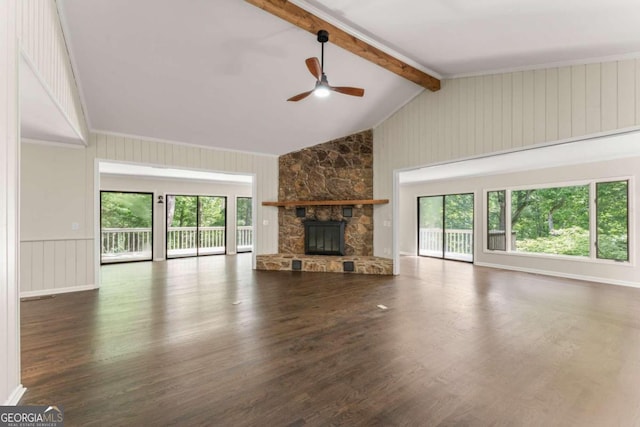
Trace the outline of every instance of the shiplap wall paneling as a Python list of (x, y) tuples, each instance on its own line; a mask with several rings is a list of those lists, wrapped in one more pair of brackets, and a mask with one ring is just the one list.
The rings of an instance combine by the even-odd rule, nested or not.
[(544, 113), (545, 115), (545, 134), (543, 140), (545, 141), (558, 140), (559, 131), (558, 128), (559, 124), (558, 123), (559, 118), (558, 113), (558, 71), (557, 67), (552, 69), (546, 70), (545, 81), (546, 85)]
[(640, 59), (635, 60), (635, 124), (640, 124)]
[(558, 116), (559, 138), (562, 139), (570, 138), (572, 135), (572, 106), (573, 104), (571, 86), (572, 82), (571, 75), (572, 71), (570, 67), (561, 67), (558, 71)]
[(34, 65), (38, 74), (44, 81), (67, 117), (86, 141), (88, 137), (88, 132), (76, 82), (71, 66), (59, 18), (55, 0), (22, 0), (18, 3), (17, 16), (17, 30), (23, 52)]
[(534, 143), (539, 143), (544, 141), (546, 137), (546, 91), (547, 87), (546, 80), (546, 70), (534, 70), (534, 103), (533, 107), (534, 113), (533, 121), (534, 127), (534, 134), (533, 139)]
[[(533, 71), (525, 71), (523, 74), (523, 129), (522, 146), (530, 145), (534, 143), (535, 135), (535, 119), (534, 121), (535, 113), (535, 96), (534, 75)], [(492, 152), (487, 149), (486, 145), (483, 145), (481, 153)]]
[(85, 287), (93, 285), (93, 270), (90, 266), (90, 262), (93, 262), (93, 239), (78, 239), (73, 240), (23, 241), (20, 246), (21, 262), (21, 293), (25, 294), (42, 291), (60, 289), (71, 290), (75, 287)]
[(586, 67), (582, 65), (571, 67), (571, 96), (572, 102), (571, 106), (572, 128), (572, 132), (571, 136), (581, 136), (586, 134)]
[(606, 63), (601, 65), (601, 87), (602, 101), (601, 124), (602, 131), (612, 130), (618, 127), (618, 80), (617, 63), (614, 62)]
[(625, 60), (618, 62), (617, 84), (618, 116), (617, 128), (623, 128), (635, 125), (636, 93), (636, 60)]
[[(442, 89), (435, 93), (425, 91), (374, 129), (374, 198), (391, 198), (394, 170), (433, 164), (472, 156), (483, 155), (571, 138), (577, 138), (600, 132), (640, 126), (640, 59), (627, 60), (472, 77), (443, 81)], [(382, 221), (388, 212), (383, 208), (374, 210), (374, 222)], [(374, 237), (376, 244), (390, 244)], [(374, 233), (387, 233), (377, 226)], [(374, 248), (375, 254), (380, 255), (378, 248)]]
[[(424, 92), (380, 125), (377, 129), (375, 149), (380, 150), (382, 139), (392, 141), (395, 147), (382, 165), (384, 173), (390, 173), (390, 166), (401, 168), (423, 165), (475, 155), (486, 154), (600, 132), (640, 125), (640, 116), (637, 105), (640, 99), (640, 73), (639, 59), (536, 70), (449, 80), (445, 81), (440, 92)], [(420, 148), (422, 144), (432, 145), (430, 149)], [(472, 124), (470, 132), (468, 122)]]
[[(523, 122), (524, 112), (524, 100), (523, 95), (524, 93), (523, 72), (517, 72), (512, 74), (511, 82), (512, 86), (510, 103), (511, 111), (511, 122), (510, 137), (505, 139), (505, 147), (508, 147), (510, 142), (512, 147), (519, 147), (523, 145), (523, 132), (524, 126)], [(509, 126), (508, 121), (504, 126)], [(474, 154), (480, 154), (479, 150)], [(481, 114), (479, 111), (475, 114)]]
[(596, 133), (601, 131), (601, 65), (599, 63), (586, 65), (585, 90), (585, 101), (586, 133), (589, 134)]
[[(482, 83), (482, 76), (472, 77), (470, 81), (471, 89), (474, 93), (474, 103), (472, 104), (474, 119), (474, 126), (475, 130), (474, 141), (474, 155), (478, 153), (482, 152), (482, 144), (484, 132), (484, 110), (482, 107), (484, 104), (484, 91)], [(432, 114), (437, 114), (437, 106), (435, 103), (431, 103), (431, 108)], [(423, 159), (423, 164), (427, 163), (429, 159)], [(434, 138), (432, 144), (436, 145), (436, 141)]]
[(513, 74), (502, 75), (502, 88), (501, 93), (502, 97), (501, 104), (501, 111), (498, 112), (502, 117), (501, 143), (498, 149), (502, 150), (508, 147), (509, 143), (512, 139), (513, 121), (513, 105), (512, 101), (513, 97)]

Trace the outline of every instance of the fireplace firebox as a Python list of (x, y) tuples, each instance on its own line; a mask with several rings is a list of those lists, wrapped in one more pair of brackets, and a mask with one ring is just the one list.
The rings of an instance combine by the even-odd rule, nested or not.
[(322, 221), (308, 220), (304, 221), (305, 233), (305, 254), (312, 255), (345, 255), (345, 221)]

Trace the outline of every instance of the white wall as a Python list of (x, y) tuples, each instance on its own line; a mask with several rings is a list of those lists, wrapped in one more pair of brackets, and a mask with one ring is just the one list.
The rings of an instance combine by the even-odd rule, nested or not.
[[(20, 269), (21, 273), (20, 288), (22, 297), (73, 290), (92, 289), (95, 282), (93, 234), (85, 225), (91, 212), (87, 211), (84, 196), (86, 186), (87, 164), (85, 160), (86, 150), (81, 148), (25, 143), (21, 143), (21, 218)], [(74, 229), (73, 223), (78, 224), (78, 229)]]
[[(464, 193), (475, 193), (475, 204), (474, 263), (478, 264), (567, 277), (640, 287), (640, 261), (637, 248), (640, 243), (640, 233), (637, 226), (640, 222), (639, 206), (640, 200), (640, 186), (635, 185), (640, 177), (640, 157), (625, 159), (505, 174), (424, 183), (408, 184), (400, 186), (400, 251), (413, 254), (417, 253), (417, 197), (433, 195)], [(504, 189), (510, 187), (550, 184), (584, 180), (628, 177), (634, 177), (631, 187), (633, 204), (630, 210), (630, 241), (633, 245), (629, 264), (590, 261), (578, 259), (553, 259), (536, 256), (502, 254), (495, 251), (485, 251), (483, 240), (486, 231), (487, 217), (483, 199), (485, 190)]]
[(15, 0), (0, 1), (0, 402), (5, 405), (16, 404), (25, 391), (20, 382), (20, 346), (18, 285), (19, 281), (18, 261), (19, 187), (18, 175), (19, 165), (18, 84), (18, 52), (15, 23), (16, 10), (17, 4)]
[[(391, 198), (394, 180), (393, 171), (504, 151), (516, 150), (525, 147), (640, 125), (640, 60), (621, 61), (445, 80), (439, 92), (425, 91), (374, 130), (374, 198)], [(393, 247), (392, 228), (378, 226), (393, 218), (392, 204), (375, 207), (374, 255), (385, 256), (384, 249)]]
[[(258, 155), (106, 134), (92, 134), (86, 148), (73, 148), (36, 144), (22, 144), (22, 180), (25, 186), (22, 192), (21, 228), (23, 235), (21, 243), (21, 273), (24, 278), (21, 284), (22, 296), (28, 296), (88, 289), (96, 287), (96, 270), (97, 262), (95, 213), (98, 208), (96, 181), (98, 160), (106, 160), (198, 170), (239, 173), (254, 175), (255, 188), (253, 192), (256, 202), (255, 253), (260, 254), (277, 253), (277, 208), (260, 206), (262, 201), (277, 200), (278, 182), (278, 162), (276, 156)], [(77, 229), (72, 229), (72, 223), (77, 223)]]
[(154, 260), (165, 260), (166, 254), (165, 236), (166, 230), (166, 204), (156, 204), (157, 196), (170, 194), (177, 195), (191, 195), (222, 196), (226, 197), (227, 249), (227, 254), (236, 254), (236, 197), (252, 197), (252, 184), (210, 182), (143, 177), (110, 175), (102, 174), (100, 178), (100, 189), (110, 191), (134, 191), (154, 193), (154, 223), (153, 244)]

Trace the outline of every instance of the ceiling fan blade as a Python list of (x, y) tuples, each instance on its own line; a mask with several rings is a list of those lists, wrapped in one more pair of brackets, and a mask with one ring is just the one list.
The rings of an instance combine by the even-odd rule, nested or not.
[(313, 57), (305, 60), (306, 65), (310, 72), (316, 79), (317, 80), (321, 80), (322, 74), (322, 68), (320, 62), (317, 57)]
[(331, 90), (340, 93), (348, 95), (362, 97), (364, 94), (365, 90), (361, 88), (349, 87), (330, 87)]
[(289, 101), (296, 102), (301, 100), (305, 98), (310, 95), (313, 91), (313, 90), (305, 92), (304, 92), (294, 96), (286, 100)]

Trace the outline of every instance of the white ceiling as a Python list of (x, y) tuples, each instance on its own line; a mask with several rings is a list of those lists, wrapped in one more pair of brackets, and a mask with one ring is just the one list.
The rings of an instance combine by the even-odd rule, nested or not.
[[(319, 55), (320, 46), (314, 36), (241, 0), (135, 0), (58, 0), (66, 35), (92, 129), (252, 152), (282, 154), (375, 126), (423, 89), (330, 43), (326, 50), (326, 72), (332, 85), (365, 87), (364, 99), (335, 94), (325, 100), (310, 97), (298, 103), (285, 102), (288, 97), (313, 88), (314, 80), (306, 69), (303, 59)], [(447, 76), (483, 73), (489, 70), (535, 67), (553, 63), (587, 62), (599, 58), (640, 53), (640, 0), (367, 0), (295, 0), (298, 5), (317, 8), (333, 20), (343, 22), (361, 34), (400, 53), (424, 67)]]

